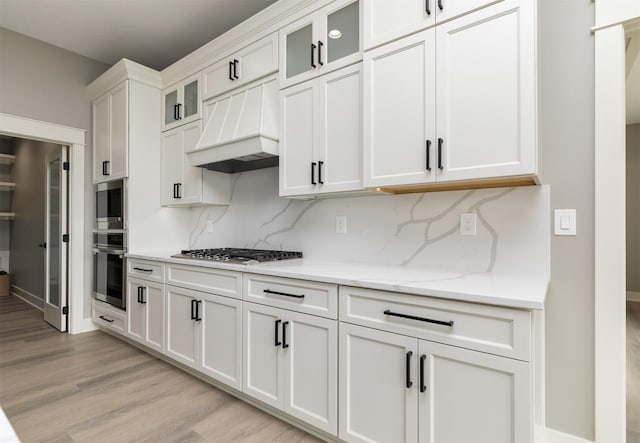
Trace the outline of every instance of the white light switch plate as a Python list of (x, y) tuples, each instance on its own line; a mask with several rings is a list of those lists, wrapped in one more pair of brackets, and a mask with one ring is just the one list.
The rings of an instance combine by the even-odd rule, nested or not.
[(561, 236), (576, 236), (576, 209), (563, 209), (561, 210), (554, 210), (554, 234)]

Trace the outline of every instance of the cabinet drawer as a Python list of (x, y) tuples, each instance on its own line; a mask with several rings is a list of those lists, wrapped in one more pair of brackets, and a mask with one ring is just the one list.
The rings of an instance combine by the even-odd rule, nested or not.
[(324, 317), (337, 319), (337, 285), (292, 279), (250, 274), (244, 274), (244, 300)]
[(164, 263), (160, 262), (142, 260), (138, 259), (127, 259), (127, 273), (129, 277), (140, 278), (151, 281), (164, 282)]
[(405, 294), (340, 286), (340, 321), (352, 323), (429, 340), (531, 362), (531, 313), (527, 311)]
[(102, 328), (103, 328), (112, 330), (121, 334), (125, 334), (125, 320), (126, 314), (124, 311), (120, 312), (106, 304), (97, 300), (93, 300), (92, 307), (92, 321)]
[(229, 271), (202, 267), (168, 264), (166, 268), (166, 283), (172, 285), (235, 298), (241, 298), (242, 278), (240, 272)]

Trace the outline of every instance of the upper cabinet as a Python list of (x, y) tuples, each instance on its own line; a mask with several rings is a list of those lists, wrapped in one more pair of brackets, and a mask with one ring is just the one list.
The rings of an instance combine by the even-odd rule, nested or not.
[(93, 164), (93, 183), (95, 184), (111, 180), (123, 178), (128, 176), (128, 133), (129, 127), (128, 123), (129, 111), (129, 79), (120, 83), (93, 101), (93, 145), (94, 149)]
[(427, 28), (434, 25), (486, 6), (496, 3), (501, 0), (406, 0), (400, 1), (392, 0), (363, 1), (363, 20), (364, 24), (363, 41), (363, 48), (367, 50), (380, 45)]
[(280, 30), (280, 87), (284, 88), (356, 62), (361, 59), (361, 38), (360, 1), (348, 0), (339, 0), (332, 3), (316, 12), (286, 26)]
[(163, 90), (162, 95), (163, 98), (162, 103), (163, 131), (188, 123), (201, 118), (200, 72), (179, 82)]
[(203, 71), (203, 101), (261, 78), (278, 70), (278, 33), (274, 32), (270, 35), (251, 44), (235, 52), (229, 56), (215, 63)]
[(424, 31), (365, 52), (364, 62), (364, 187), (419, 185), (435, 182), (455, 182), (535, 176), (537, 172), (535, 4), (528, 1), (507, 0), (442, 23)]

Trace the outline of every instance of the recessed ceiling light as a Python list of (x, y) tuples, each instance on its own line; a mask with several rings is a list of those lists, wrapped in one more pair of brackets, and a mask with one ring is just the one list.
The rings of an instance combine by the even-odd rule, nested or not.
[(341, 31), (337, 29), (335, 29), (330, 31), (329, 30), (328, 36), (333, 39), (337, 39), (341, 37), (342, 35)]

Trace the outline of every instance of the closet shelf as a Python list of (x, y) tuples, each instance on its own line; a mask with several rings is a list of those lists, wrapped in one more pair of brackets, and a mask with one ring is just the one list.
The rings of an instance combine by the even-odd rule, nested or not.
[(0, 154), (0, 164), (6, 164), (4, 165), (12, 164), (14, 163), (16, 156), (11, 154)]
[(10, 191), (14, 190), (15, 186), (16, 186), (15, 183), (11, 182), (0, 182), (0, 191)]
[(15, 217), (15, 213), (13, 212), (0, 212), (0, 220), (13, 220)]

